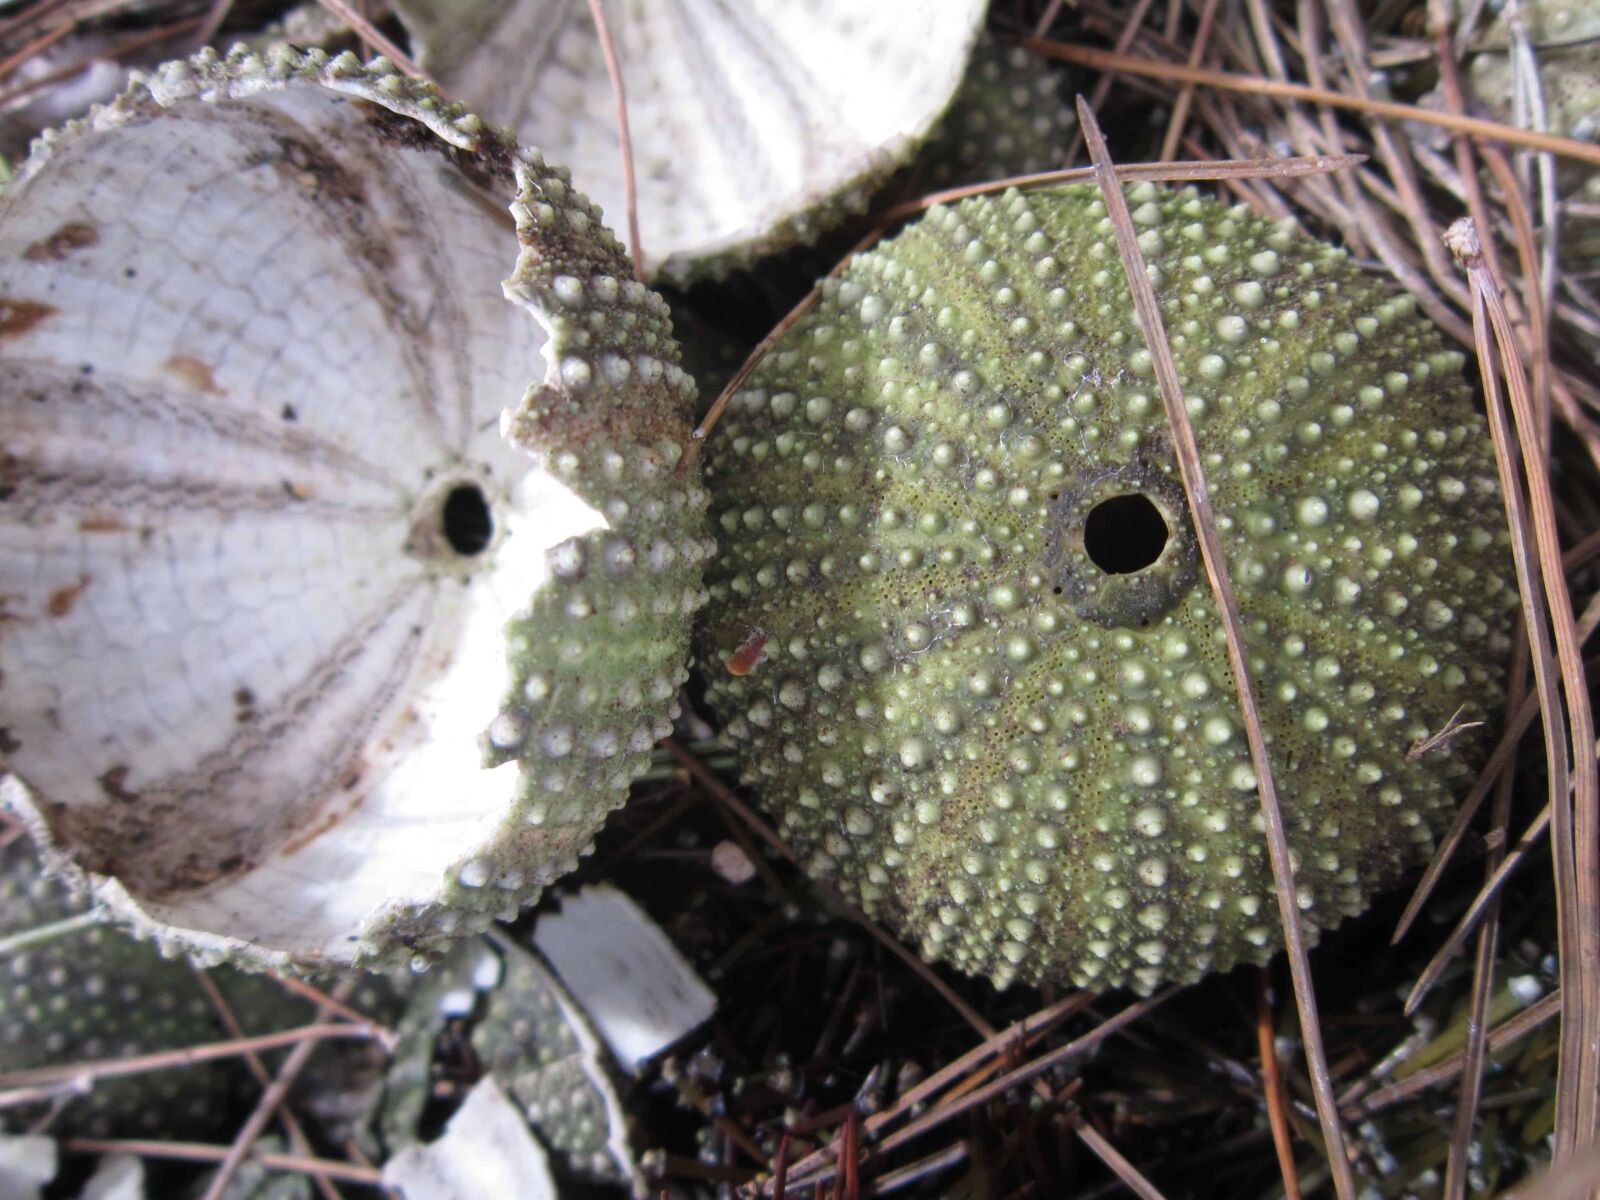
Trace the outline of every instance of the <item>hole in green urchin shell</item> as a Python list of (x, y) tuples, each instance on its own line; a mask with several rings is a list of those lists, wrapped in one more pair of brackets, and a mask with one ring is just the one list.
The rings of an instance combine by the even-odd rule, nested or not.
[(1096, 505), (1088, 512), (1083, 533), (1085, 551), (1092, 562), (1108, 574), (1117, 575), (1134, 573), (1154, 564), (1160, 556), (1170, 535), (1170, 529), (1160, 511), (1150, 499), (1141, 493), (1112, 496)]
[(1144, 457), (1116, 466), (1093, 464), (1062, 480), (1047, 511), (1043, 563), (1052, 592), (1084, 619), (1106, 627), (1147, 628), (1181, 602), (1198, 578), (1198, 550), (1189, 521), (1181, 482), (1157, 462)]
[(474, 556), (486, 549), (492, 539), (493, 523), (487, 500), (481, 488), (475, 484), (464, 483), (453, 488), (448, 494), (442, 507), (441, 520), (444, 536), (451, 549), (461, 556)]

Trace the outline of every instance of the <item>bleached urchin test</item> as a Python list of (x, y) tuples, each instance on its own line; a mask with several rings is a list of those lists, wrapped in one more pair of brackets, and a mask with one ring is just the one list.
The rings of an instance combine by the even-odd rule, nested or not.
[(576, 862), (671, 724), (701, 584), (706, 496), (693, 472), (679, 472), (695, 385), (679, 367), (663, 300), (633, 280), (627, 256), (565, 173), (388, 64), (281, 49), (170, 62), (82, 121), (42, 138), (0, 200), (0, 561), (7, 635), (0, 642), (0, 800), (26, 817), (52, 867), (82, 878), (123, 919), (190, 951), (304, 969), (424, 958), (526, 905)]
[[(1149, 988), (1270, 956), (1281, 937), (1256, 788), (1221, 625), (1200, 560), (1159, 394), (1099, 192), (1071, 187), (984, 197), (941, 208), (851, 263), (730, 403), (705, 455), (720, 547), (699, 654), (742, 773), (806, 863), (933, 957), (995, 980)], [(1467, 731), (1416, 757), (1407, 750), (1450, 723), (1485, 719), (1499, 703), (1516, 596), (1489, 437), (1463, 377), (1464, 360), (1394, 287), (1362, 271), (1340, 251), (1193, 192), (1138, 185), (1129, 202), (1185, 391), (1243, 621), (1245, 646), (1292, 849), (1301, 914), (1313, 935), (1352, 914), (1427, 855), (1480, 758), (1481, 732)]]

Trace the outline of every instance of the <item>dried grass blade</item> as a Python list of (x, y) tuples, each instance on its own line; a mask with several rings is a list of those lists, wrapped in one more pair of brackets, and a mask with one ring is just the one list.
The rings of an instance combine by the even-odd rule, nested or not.
[(317, 0), (320, 4), (342, 20), (364, 42), (370, 45), (407, 74), (424, 79), (430, 78), (410, 56), (376, 27), (372, 21), (346, 0)]
[[(961, 1081), (945, 1099), (964, 1094), (983, 1082), (988, 1074), (998, 1067), (1001, 1053), (1020, 1042), (1029, 1046), (1045, 1036), (1061, 1022), (1085, 1008), (1094, 999), (1089, 993), (1079, 992), (997, 1032), (905, 1093), (889, 1108), (868, 1117), (862, 1129), (870, 1137), (910, 1109), (929, 1100), (948, 1085)], [(832, 1160), (832, 1146), (824, 1146), (794, 1163), (791, 1169), (801, 1175), (814, 1171)], [(775, 1187), (768, 1189), (770, 1194), (780, 1194)]]
[[(1567, 1011), (1563, 1014), (1556, 1094), (1556, 1161), (1561, 1162), (1594, 1140), (1595, 1074), (1600, 1061), (1600, 1034), (1592, 994), (1597, 965), (1593, 941), (1595, 879), (1583, 880), (1575, 841), (1575, 810), (1594, 809), (1594, 736), (1568, 595), (1559, 569), (1560, 553), (1547, 477), (1543, 473), (1538, 434), (1515, 338), (1500, 300), (1499, 287), (1483, 259), (1475, 223), (1463, 217), (1447, 231), (1447, 244), (1466, 270), (1471, 291), (1473, 327), (1504, 500), (1511, 526), (1514, 558), (1541, 706), (1549, 781), (1553, 861), (1556, 884), (1561, 981)], [(1559, 691), (1564, 681), (1577, 752), (1573, 787), (1589, 791), (1569, 806), (1568, 726)], [(1546, 600), (1560, 649), (1559, 664), (1545, 622)], [(1508, 410), (1507, 392), (1521, 438), (1521, 464)], [(1521, 465), (1530, 473), (1524, 496)], [(1588, 898), (1590, 910), (1579, 909), (1580, 898)]]
[[(137, 1156), (203, 1162), (220, 1162), (228, 1152), (228, 1147), (203, 1143), (171, 1142), (141, 1139), (107, 1139), (73, 1138), (62, 1141), (62, 1149), (70, 1153), (95, 1154), (132, 1154)], [(250, 1161), (274, 1170), (323, 1175), (354, 1184), (381, 1186), (382, 1172), (373, 1167), (339, 1161), (260, 1151), (250, 1155)]]
[[(1170, 114), (1159, 157), (1163, 160), (1170, 160), (1175, 156), (1193, 103), (1195, 89), (1193, 84), (1184, 84), (1180, 88)], [(1217, 0), (1203, 0), (1197, 29), (1190, 46), (1187, 64), (1193, 67), (1200, 66), (1208, 51), (1217, 8)]]
[(1427, 994), (1438, 981), (1446, 965), (1457, 953), (1507, 881), (1545, 834), (1551, 820), (1551, 810), (1548, 802), (1530, 824), (1523, 836), (1491, 873), (1449, 935), (1436, 951), (1414, 985), (1405, 1002), (1404, 1011), (1407, 1016), (1415, 1012)]
[[(1457, 304), (1465, 303), (1465, 291), (1438, 237), (1439, 232), (1422, 191), (1406, 141), (1395, 137), (1395, 131), (1381, 123), (1373, 123), (1371, 133), (1379, 158), (1385, 166), (1395, 189), (1398, 208), (1410, 227), (1413, 245), (1420, 249), (1430, 278), (1435, 287)], [(1362, 101), (1371, 100), (1367, 76), (1369, 58), (1364, 19), (1351, 0), (1326, 0), (1350, 89)]]
[(1298, 1179), (1289, 1125), (1287, 1094), (1279, 1067), (1273, 1030), (1270, 978), (1268, 969), (1263, 966), (1258, 973), (1258, 1005), (1257, 1036), (1264, 1096), (1274, 1148), (1285, 1191), (1285, 1200), (1300, 1200)]
[[(994, 1029), (979, 1013), (913, 953), (859, 909), (822, 881), (816, 880), (815, 886), (827, 892), (831, 900), (852, 916), (863, 929), (903, 961), (985, 1039), (995, 1033)], [(690, 753), (677, 744), (674, 739), (668, 738), (661, 742), (669, 751), (719, 803), (724, 804), (759, 836), (792, 863), (798, 863), (798, 858), (777, 833)]]
[[(1180, 182), (1213, 181), (1234, 178), (1272, 178), (1331, 173), (1355, 167), (1367, 161), (1363, 155), (1316, 155), (1299, 157), (1228, 160), (1205, 163), (1177, 162), (1121, 165), (1116, 168), (1118, 179)], [(893, 207), (881, 216), (879, 226), (860, 239), (822, 279), (835, 277), (847, 267), (855, 255), (876, 243), (883, 234), (882, 225), (942, 203), (1013, 187), (1030, 187), (1092, 180), (1094, 168), (1069, 168), (1002, 179), (934, 193)], [(772, 348), (821, 297), (821, 280), (762, 338), (723, 389), (693, 432), (690, 447), (675, 469), (680, 475), (687, 470), (734, 395), (742, 388)]]
[[(960, 1116), (1012, 1088), (1031, 1081), (1053, 1068), (1089, 1053), (1113, 1034), (1134, 1023), (1173, 995), (1177, 989), (1170, 989), (1134, 1003), (1076, 1039), (1021, 1065), (983, 1087), (956, 1100), (938, 1105), (874, 1146), (864, 1161), (872, 1162), (911, 1140)], [(837, 1167), (830, 1165), (803, 1179), (792, 1179), (786, 1186), (790, 1195), (834, 1179)]]
[[(1365, 155), (1347, 154), (1192, 161), (1167, 161), (1117, 165), (1118, 181), (1206, 182), (1236, 179), (1275, 179), (1325, 174), (1360, 166), (1368, 160)], [(898, 204), (884, 213), (881, 221), (888, 222), (923, 211), (933, 206), (1012, 187), (1027, 188), (1093, 180), (1093, 167), (1077, 167), (1003, 178), (940, 191)]]
[(138, 1074), (146, 1071), (185, 1067), (196, 1063), (237, 1056), (248, 1052), (275, 1049), (301, 1042), (335, 1038), (375, 1039), (377, 1030), (374, 1026), (339, 1023), (309, 1025), (276, 1033), (130, 1057), (105, 1059), (0, 1073), (0, 1090)]
[(642, 283), (646, 281), (639, 225), (634, 157), (623, 76), (602, 0), (588, 0), (588, 6), (602, 53), (613, 96), (623, 174), (626, 216), (629, 235), (630, 256), (636, 279)]
[[(263, 1091), (256, 1106), (239, 1130), (233, 1142), (207, 1187), (202, 1200), (223, 1200), (231, 1184), (267, 1125), (287, 1098), (289, 1090), (309, 1060), (317, 1045), (314, 1040), (306, 1039), (296, 1044), (280, 1066), (276, 1076)], [(356, 985), (352, 977), (344, 981), (335, 992), (341, 1002)], [(326, 1020), (331, 1012), (329, 1006), (321, 1005), (313, 1016), (316, 1021)]]
[(1145, 1200), (1165, 1200), (1164, 1195), (1124, 1157), (1116, 1147), (1086, 1120), (1079, 1120), (1074, 1127), (1077, 1136), (1119, 1179), (1131, 1192)]
[(1357, 111), (1389, 120), (1409, 120), (1440, 126), (1457, 132), (1534, 149), (1593, 164), (1600, 164), (1600, 146), (1474, 117), (1462, 117), (1395, 102), (1359, 98), (1335, 91), (1203, 68), (1196, 68), (1084, 46), (1028, 37), (1021, 44), (1041, 54), (1102, 71), (1113, 71), (1281, 99), (1289, 99)]
[(1353, 1200), (1356, 1191), (1329, 1076), (1298, 907), (1293, 866), (1244, 651), (1241, 620), (1217, 532), (1202, 464), (1177, 372), (1131, 218), (1094, 116), (1080, 97), (1079, 118), (1115, 234), (1117, 246), (1147, 349), (1151, 355), (1173, 436), (1174, 449), (1207, 574), (1222, 623), (1260, 797), (1286, 950), (1288, 954), (1307, 1061), (1336, 1193), (1343, 1200)]
[[(228, 1036), (237, 1039), (245, 1036), (230, 1005), (205, 969), (194, 967), (193, 972), (196, 980)], [(285, 1108), (281, 1115), (291, 1151), (303, 1157), (315, 1157), (314, 1152), (299, 1120), (292, 1110)], [(252, 1052), (244, 1055), (245, 1064), (259, 1085), (265, 1088), (271, 1085), (271, 1076), (259, 1056)], [(313, 1175), (313, 1182), (325, 1200), (341, 1200), (341, 1194), (326, 1175)]]
[[(1430, 1087), (1453, 1078), (1462, 1068), (1462, 1053), (1458, 1052), (1449, 1058), (1366, 1095), (1342, 1102), (1346, 1115), (1351, 1120), (1377, 1112)], [(1495, 1027), (1488, 1035), (1487, 1045), (1489, 1052), (1496, 1052), (1530, 1033), (1561, 1012), (1561, 994), (1557, 991), (1543, 998)]]

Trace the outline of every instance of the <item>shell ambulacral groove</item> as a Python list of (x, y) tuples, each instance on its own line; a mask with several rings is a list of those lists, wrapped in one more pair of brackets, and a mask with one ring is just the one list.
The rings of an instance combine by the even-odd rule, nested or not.
[[(1103, 202), (1091, 187), (993, 195), (939, 208), (848, 266), (735, 396), (706, 450), (719, 552), (701, 646), (713, 701), (752, 785), (807, 864), (934, 957), (995, 980), (1151, 988), (1271, 954), (1280, 936), (1255, 786), (1220, 625), (1203, 572), (1148, 353), (1137, 329)], [(1407, 748), (1457, 713), (1474, 720), (1498, 702), (1516, 597), (1489, 440), (1462, 377), (1463, 360), (1402, 296), (1333, 249), (1194, 192), (1130, 187), (1129, 202), (1184, 386), (1244, 622), (1246, 646), (1295, 857), (1301, 911), (1313, 930), (1338, 923), (1427, 852), (1475, 763), (1471, 736), (1411, 762)], [(753, 626), (768, 632), (762, 663), (743, 673), (725, 669)]]
[(55, 868), (83, 875), (122, 917), (192, 952), (297, 968), (404, 960), (516, 911), (574, 864), (670, 723), (710, 542), (696, 471), (679, 472), (695, 385), (680, 368), (663, 300), (633, 280), (626, 254), (564, 172), (385, 62), (278, 49), (167, 63), (111, 104), (41, 141), (0, 200), (0, 412), (8, 434), (0, 471), (0, 711), (6, 803), (26, 816)]

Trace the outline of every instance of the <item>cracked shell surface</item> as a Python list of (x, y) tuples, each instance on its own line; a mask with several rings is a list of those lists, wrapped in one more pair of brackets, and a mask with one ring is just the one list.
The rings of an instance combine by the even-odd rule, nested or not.
[[(1160, 399), (1099, 193), (1082, 186), (982, 198), (941, 209), (854, 262), (766, 358), (707, 443), (707, 472), (720, 546), (701, 649), (712, 701), (741, 757), (741, 772), (806, 863), (934, 958), (995, 980), (1148, 988), (1270, 955), (1281, 937), (1255, 787), (1221, 628), (1199, 561)], [(1127, 192), (1189, 405), (1243, 619), (1247, 653), (1298, 870), (1301, 911), (1313, 930), (1335, 924), (1426, 854), (1476, 764), (1471, 733), (1408, 763), (1411, 742), (1498, 703), (1515, 594), (1489, 439), (1462, 378), (1463, 358), (1390, 286), (1361, 272), (1340, 252), (1196, 194), (1141, 185)]]
[(626, 255), (564, 173), (382, 62), (280, 50), (168, 63), (106, 108), (42, 141), (0, 201), (0, 559), (5, 619), (0, 625), (0, 789), (48, 845), (52, 867), (86, 874), (118, 914), (174, 946), (273, 966), (404, 961), (517, 910), (573, 865), (670, 724), (701, 586), (706, 498), (693, 471), (677, 476), (695, 387), (678, 366), (664, 302), (633, 280)]
[[(871, 4), (830, 0), (606, 0), (604, 10), (624, 79), (636, 175), (641, 242), (648, 273), (678, 282), (719, 273), (790, 245), (808, 243), (853, 212), (864, 212), (873, 189), (915, 152), (955, 93), (987, 5), (981, 0), (878, 0)], [(452, 93), (462, 95), (572, 169), (577, 185), (597, 200), (615, 228), (624, 227), (626, 208), (614, 99), (597, 34), (585, 0), (398, 0), (393, 6), (412, 35), (423, 67)]]
[[(23, 837), (0, 848), (0, 939), (33, 938), (0, 957), (0, 1071), (7, 1072), (80, 1061), (146, 1054), (220, 1040), (228, 1036), (191, 967), (163, 957), (154, 948), (101, 921), (52, 932), (50, 927), (88, 911), (89, 901), (43, 873), (34, 847)], [(51, 1127), (54, 1134), (99, 1137), (199, 1136), (227, 1133), (234, 1108), (260, 1090), (240, 1064), (226, 1061), (99, 1081), (84, 1095), (71, 1098)], [(313, 1006), (286, 995), (275, 981), (222, 968), (211, 975), (248, 1035), (286, 1029), (309, 1018)], [(7, 1129), (27, 1128), (47, 1106), (28, 1106), (5, 1113)]]

